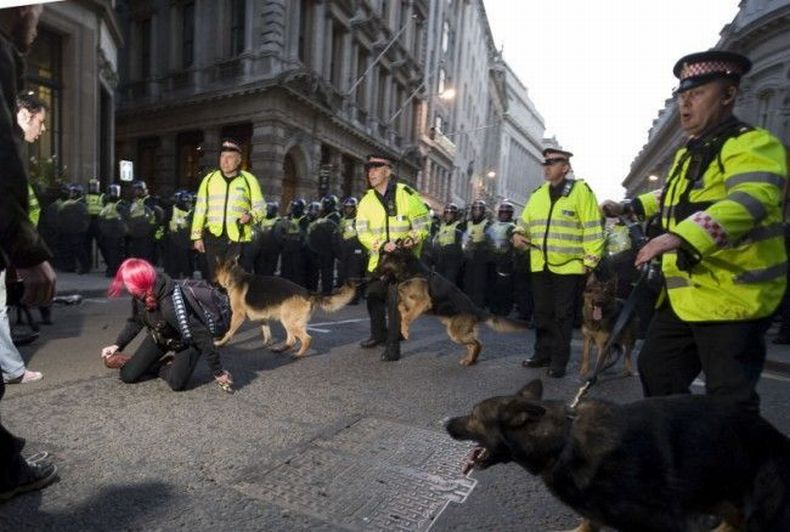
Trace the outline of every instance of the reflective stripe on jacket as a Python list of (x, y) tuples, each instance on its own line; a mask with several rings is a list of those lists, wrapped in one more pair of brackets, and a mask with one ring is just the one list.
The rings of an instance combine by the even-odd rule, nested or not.
[(387, 242), (392, 242), (410, 237), (416, 242), (415, 251), (419, 256), (422, 241), (427, 237), (430, 223), (430, 215), (419, 194), (411, 188), (401, 183), (395, 183), (394, 213), (388, 216), (386, 211), (375, 190), (371, 189), (363, 196), (358, 206), (356, 226), (360, 242), (369, 252), (368, 271), (372, 271), (377, 267), (379, 256), (379, 249)]
[[(237, 176), (229, 180), (222, 175), (221, 171), (217, 170), (207, 175), (201, 183), (196, 199), (191, 231), (191, 240), (201, 239), (204, 227), (213, 235), (219, 237), (225, 234), (232, 242), (248, 242), (252, 240), (251, 224), (259, 223), (264, 216), (264, 199), (257, 178), (246, 171), (240, 171)], [(238, 220), (246, 212), (252, 217), (251, 223), (244, 225), (240, 235)]]
[(595, 195), (584, 181), (575, 180), (568, 194), (563, 194), (552, 204), (549, 191), (550, 183), (545, 183), (532, 193), (521, 215), (517, 231), (527, 237), (535, 247), (530, 247), (530, 259), (531, 271), (543, 271), (546, 264), (549, 271), (560, 274), (584, 274), (584, 266), (594, 270), (600, 260), (603, 252), (604, 242), (601, 217)]
[(666, 292), (673, 310), (683, 320), (692, 322), (753, 320), (771, 315), (781, 302), (786, 286), (787, 259), (783, 231), (782, 204), (787, 173), (786, 153), (782, 143), (765, 130), (754, 128), (725, 140), (717, 157), (696, 182), (685, 178), (690, 159), (684, 156), (686, 147), (678, 151), (663, 190), (644, 194), (637, 197), (646, 217), (658, 214), (662, 204), (661, 198), (665, 195), (661, 217), (662, 228), (681, 237), (691, 253), (699, 261), (683, 270), (678, 266), (678, 251), (665, 253), (662, 258), (662, 269), (666, 283)]

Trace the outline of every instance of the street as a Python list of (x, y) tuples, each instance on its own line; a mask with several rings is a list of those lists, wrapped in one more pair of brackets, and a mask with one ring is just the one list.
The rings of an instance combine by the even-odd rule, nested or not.
[[(451, 343), (437, 319), (425, 316), (416, 323), (399, 362), (380, 362), (379, 349), (361, 350), (357, 343), (368, 336), (368, 324), (364, 305), (350, 306), (333, 315), (317, 313), (312, 324), (313, 347), (302, 361), (261, 348), (259, 328), (248, 322), (230, 345), (221, 350), (223, 362), (236, 379), (236, 393), (221, 392), (202, 361), (187, 392), (174, 393), (159, 379), (126, 386), (99, 359), (100, 348), (113, 342), (131, 308), (127, 296), (114, 301), (90, 294), (81, 305), (55, 307), (54, 325), (43, 329), (40, 340), (21, 349), (31, 368), (45, 373), (43, 382), (9, 387), (0, 407), (5, 425), (28, 441), (24, 455), (47, 450), (59, 469), (60, 481), (43, 491), (20, 496), (0, 506), (0, 530), (117, 530), (121, 529), (326, 530), (556, 530), (576, 527), (578, 518), (549, 494), (541, 482), (516, 465), (501, 465), (463, 477), (459, 470), (469, 446), (452, 441), (442, 429), (442, 418), (464, 414), (478, 401), (491, 395), (512, 393), (543, 370), (521, 368), (520, 362), (530, 353), (534, 333), (505, 335), (482, 329), (484, 347), (478, 365), (467, 368), (458, 365), (464, 349)], [(782, 431), (790, 434), (790, 414), (786, 409), (790, 380), (784, 374), (765, 371), (760, 387), (763, 414)], [(637, 377), (620, 377), (621, 363), (600, 379), (589, 395), (623, 403), (642, 397)], [(577, 374), (581, 340), (577, 330), (568, 378), (545, 380), (545, 397), (570, 400), (579, 385)], [(274, 326), (275, 340), (283, 339), (282, 328)], [(142, 336), (125, 351), (131, 354)]]

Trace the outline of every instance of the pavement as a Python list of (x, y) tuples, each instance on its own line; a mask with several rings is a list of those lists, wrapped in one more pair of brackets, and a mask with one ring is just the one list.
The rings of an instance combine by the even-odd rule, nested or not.
[[(79, 294), (87, 298), (96, 298), (105, 296), (111, 280), (101, 272), (97, 271), (82, 275), (72, 273), (58, 273), (57, 288), (57, 295), (64, 296), (72, 294)], [(765, 371), (772, 372), (790, 377), (790, 345), (779, 345), (771, 342), (776, 335), (777, 327), (775, 323), (768, 333), (766, 338), (767, 348)]]

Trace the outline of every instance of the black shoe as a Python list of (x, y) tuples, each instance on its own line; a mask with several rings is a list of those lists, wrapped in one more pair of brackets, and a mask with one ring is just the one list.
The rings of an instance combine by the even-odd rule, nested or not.
[(400, 350), (399, 345), (391, 346), (390, 344), (381, 355), (381, 361), (396, 361), (400, 359)]
[(550, 365), (550, 361), (547, 359), (540, 359), (533, 357), (522, 361), (522, 366), (528, 368), (536, 368), (547, 367)]
[(360, 343), (360, 347), (367, 349), (375, 347), (380, 345), (384, 343), (384, 340), (373, 337), (371, 337), (361, 342)]
[(548, 377), (555, 378), (561, 378), (565, 376), (566, 372), (564, 369), (559, 369), (549, 368), (546, 373)]
[(55, 465), (48, 462), (38, 462), (32, 463), (26, 462), (22, 470), (22, 474), (15, 485), (0, 491), (0, 500), (7, 500), (19, 494), (43, 488), (54, 482), (57, 476), (57, 469)]

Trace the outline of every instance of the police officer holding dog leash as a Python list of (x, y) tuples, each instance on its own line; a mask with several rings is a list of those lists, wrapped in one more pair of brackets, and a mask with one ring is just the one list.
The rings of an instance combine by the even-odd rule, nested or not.
[(787, 264), (782, 221), (782, 200), (787, 178), (786, 156), (783, 144), (768, 132), (737, 120), (733, 113), (741, 77), (752, 68), (749, 59), (737, 53), (714, 50), (684, 56), (673, 68), (681, 83), (675, 93), (681, 125), (689, 140), (676, 154), (663, 188), (623, 202), (604, 201), (602, 208), (608, 216), (632, 212), (643, 218), (659, 213), (663, 233), (649, 241), (636, 256), (637, 267), (659, 257), (665, 285), (637, 363), (645, 397), (685, 393), (700, 371), (704, 372), (706, 393), (729, 397), (756, 411), (760, 406), (755, 387), (766, 359), (765, 334), (785, 291)]

